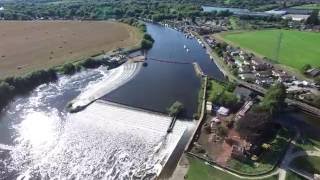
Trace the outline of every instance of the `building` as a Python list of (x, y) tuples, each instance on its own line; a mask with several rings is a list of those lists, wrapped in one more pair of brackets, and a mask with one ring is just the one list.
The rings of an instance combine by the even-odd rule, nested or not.
[(254, 82), (256, 78), (254, 74), (250, 73), (246, 73), (244, 74), (240, 74), (239, 77), (243, 80), (247, 82)]
[(248, 73), (252, 72), (251, 67), (250, 65), (243, 64), (239, 69), (239, 73), (243, 74), (244, 73)]
[(270, 10), (268, 11), (264, 12), (270, 14), (272, 15), (281, 16), (282, 16), (286, 14), (288, 12), (284, 10)]
[(217, 111), (217, 114), (220, 115), (224, 116), (228, 116), (230, 111), (229, 109), (224, 107), (220, 107)]
[(269, 64), (265, 63), (258, 63), (252, 66), (255, 71), (265, 71), (272, 68), (271, 67)]
[(307, 19), (310, 15), (298, 14), (288, 14), (281, 17), (284, 19), (292, 19), (294, 21), (303, 21)]
[(260, 71), (256, 73), (256, 76), (260, 78), (267, 78), (272, 76), (272, 71), (268, 70), (264, 71)]

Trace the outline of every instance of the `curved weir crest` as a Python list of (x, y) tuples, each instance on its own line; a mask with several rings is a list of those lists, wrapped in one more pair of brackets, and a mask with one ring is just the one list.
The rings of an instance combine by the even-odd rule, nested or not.
[(71, 103), (70, 111), (76, 111), (77, 109), (81, 109), (103, 96), (116, 89), (123, 85), (132, 79), (139, 71), (141, 69), (142, 63), (134, 63), (128, 62), (124, 64), (118, 67), (119, 68), (112, 69), (106, 72), (102, 72), (103, 76), (100, 81), (96, 81), (92, 83), (90, 83), (88, 87), (82, 91), (80, 95), (74, 100)]

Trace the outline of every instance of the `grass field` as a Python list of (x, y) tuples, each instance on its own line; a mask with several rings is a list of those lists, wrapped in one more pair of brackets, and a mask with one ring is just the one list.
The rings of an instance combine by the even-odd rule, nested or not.
[(236, 33), (230, 33), (222, 34), (222, 38), (228, 42), (234, 45), (239, 46), (255, 53), (261, 56), (270, 58), (277, 63), (286, 65), (292, 67), (296, 69), (301, 69), (305, 64), (309, 64), (316, 67), (320, 65), (320, 33), (306, 32), (295, 31), (285, 30), (263, 30), (261, 31), (242, 32)]
[(68, 61), (73, 61), (83, 59), (102, 52), (106, 52), (121, 47), (126, 47), (137, 46), (140, 41), (140, 36), (139, 31), (132, 27), (121, 23), (102, 21), (0, 21), (0, 77), (19, 75), (32, 71), (62, 64)]
[[(234, 176), (220, 170), (212, 167), (206, 164), (201, 160), (195, 158), (189, 157), (188, 159), (190, 163), (190, 165), (189, 169), (187, 173), (187, 180), (240, 180), (240, 178)], [(277, 180), (278, 178), (278, 176), (274, 175), (276, 176), (270, 176), (272, 177), (261, 179), (264, 180)]]

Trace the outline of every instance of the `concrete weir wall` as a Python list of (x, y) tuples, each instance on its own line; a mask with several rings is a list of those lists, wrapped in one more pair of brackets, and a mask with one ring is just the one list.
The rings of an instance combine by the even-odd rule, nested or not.
[[(147, 163), (150, 169), (146, 170), (156, 174), (157, 178), (164, 168), (171, 164), (176, 163), (172, 158), (174, 154), (181, 153), (186, 144), (185, 140), (188, 140), (190, 136), (186, 136), (194, 124), (194, 122), (177, 120), (177, 121), (171, 133), (167, 133), (167, 130), (171, 122), (171, 117), (166, 115), (145, 110), (117, 104), (102, 100), (97, 100), (91, 104), (84, 110), (74, 114), (75, 116), (88, 119), (99, 122), (102, 121), (106, 121), (110, 124), (112, 129), (118, 129), (117, 133), (124, 133), (130, 136), (136, 137), (134, 136), (140, 137), (142, 142), (146, 143), (140, 145), (143, 146), (148, 145), (153, 151), (145, 152), (149, 159)], [(133, 154), (131, 155), (134, 157), (137, 155)], [(143, 163), (143, 158), (140, 163)], [(140, 146), (139, 144), (134, 144), (136, 145)]]
[(88, 87), (87, 89), (83, 90), (79, 96), (70, 103), (69, 111), (71, 112), (75, 112), (79, 111), (83, 109), (91, 103), (98, 99), (123, 85), (132, 79), (140, 70), (142, 66), (142, 63), (130, 61), (122, 65), (117, 68), (107, 71), (101, 79)]

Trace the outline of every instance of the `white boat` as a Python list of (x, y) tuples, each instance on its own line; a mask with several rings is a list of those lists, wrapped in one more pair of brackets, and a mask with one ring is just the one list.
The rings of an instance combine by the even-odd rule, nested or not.
[(186, 51), (189, 52), (190, 50), (191, 49), (187, 48)]
[(188, 48), (186, 47), (188, 46), (184, 45), (184, 49)]

